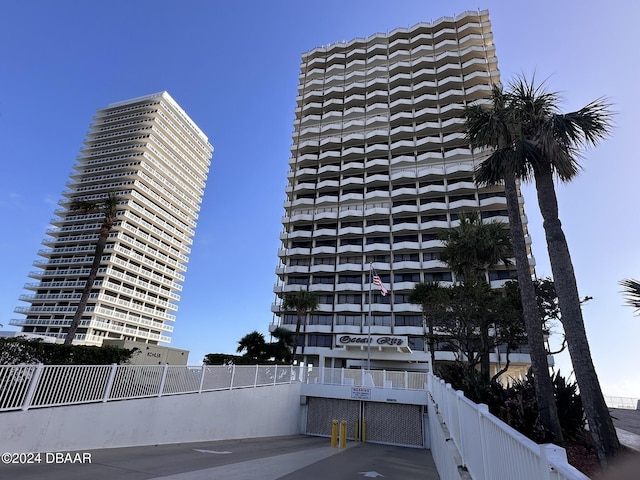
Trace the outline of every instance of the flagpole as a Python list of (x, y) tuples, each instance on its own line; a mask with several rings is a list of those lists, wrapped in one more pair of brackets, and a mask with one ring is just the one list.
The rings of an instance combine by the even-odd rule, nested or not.
[(368, 314), (368, 330), (367, 353), (367, 368), (370, 373), (370, 369), (371, 371), (370, 364), (370, 358), (371, 336), (371, 313), (372, 291), (372, 284), (373, 280), (372, 275), (373, 270), (372, 267), (372, 262), (370, 262), (369, 283), (369, 296), (368, 303), (369, 301)]

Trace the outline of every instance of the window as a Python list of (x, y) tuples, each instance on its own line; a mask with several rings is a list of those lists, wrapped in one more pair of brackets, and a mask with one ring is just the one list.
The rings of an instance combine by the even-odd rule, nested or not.
[(309, 258), (291, 258), (289, 261), (289, 265), (292, 266), (307, 266), (311, 263), (310, 262)]
[(312, 283), (315, 284), (329, 284), (333, 285), (334, 283), (334, 277), (333, 275), (329, 276), (315, 275), (313, 277)]
[(316, 240), (316, 247), (335, 247), (336, 245), (336, 240), (334, 239), (324, 239), (322, 240)]
[(411, 261), (419, 261), (419, 255), (416, 253), (406, 253), (404, 254), (394, 254), (394, 262)]
[(412, 235), (398, 235), (394, 236), (394, 243), (407, 242), (418, 242), (418, 237), (417, 233)]
[(336, 325), (343, 325), (360, 326), (362, 322), (362, 315), (350, 315), (338, 314), (337, 316)]
[[(391, 295), (387, 294), (386, 296), (382, 296), (382, 294), (378, 293), (372, 293), (371, 295), (373, 300), (374, 301), (370, 303), (377, 304), (391, 304)], [(365, 293), (365, 303), (368, 303), (369, 296), (368, 292), (366, 295)], [(373, 286), (371, 290), (378, 288), (378, 287)]]
[(318, 303), (321, 304), (330, 304), (330, 305), (334, 303), (334, 295), (332, 294), (329, 295), (323, 294), (319, 295), (318, 296)]
[(312, 334), (308, 336), (308, 341), (307, 346), (312, 347), (332, 347), (332, 335), (320, 335)]
[(441, 281), (445, 281), (449, 282), (452, 281), (452, 276), (450, 272), (437, 272), (431, 273), (425, 272), (424, 276), (424, 280), (425, 282), (429, 282), (433, 281), (436, 282)]
[(366, 242), (367, 245), (376, 244), (389, 244), (390, 240), (388, 236), (376, 236), (372, 237), (367, 237)]
[(283, 324), (292, 325), (296, 325), (297, 321), (297, 316), (294, 314), (286, 314), (283, 316), (283, 320), (282, 322)]
[(339, 294), (338, 297), (338, 303), (341, 304), (361, 304), (362, 302), (362, 295), (360, 294)]
[(423, 321), (422, 316), (418, 315), (395, 315), (395, 326), (406, 326), (423, 327)]
[(436, 252), (424, 252), (423, 255), (423, 259), (424, 261), (435, 260), (439, 260), (440, 258), (440, 253)]
[(379, 225), (388, 226), (389, 224), (389, 220), (390, 219), (387, 218), (383, 219), (368, 219), (367, 222), (367, 226)]
[(361, 221), (342, 221), (341, 224), (341, 228), (353, 227), (360, 228), (363, 226), (363, 222)]
[(367, 255), (366, 259), (366, 263), (389, 263), (391, 258), (390, 255)]
[(287, 284), (292, 285), (308, 285), (309, 283), (309, 278), (305, 276), (306, 277), (294, 277), (290, 276), (287, 280)]
[(333, 316), (330, 314), (312, 314), (309, 321), (309, 325), (332, 325), (333, 321)]
[(517, 272), (514, 270), (499, 270), (495, 271), (489, 271), (489, 280), (491, 281), (500, 280), (517, 279)]
[(339, 241), (341, 246), (348, 245), (360, 245), (361, 247), (363, 239), (360, 237), (356, 237), (354, 238), (343, 238)]
[(420, 204), (422, 205), (430, 203), (444, 203), (446, 202), (445, 197), (436, 197), (434, 198), (423, 198), (420, 200)]
[(410, 294), (407, 294), (398, 293), (394, 294), (394, 303), (398, 304), (399, 303), (411, 303), (409, 299), (410, 299)]
[(439, 235), (434, 233), (426, 233), (422, 235), (422, 240), (425, 241), (437, 240), (439, 239)]
[(314, 265), (334, 265), (335, 263), (335, 257), (314, 257)]
[(311, 241), (294, 241), (292, 242), (291, 243), (291, 248), (311, 248)]
[(414, 351), (425, 351), (425, 342), (423, 337), (409, 337), (408, 340), (409, 348)]
[(362, 276), (360, 275), (339, 275), (338, 279), (338, 283), (354, 283), (361, 284), (362, 280)]
[(507, 210), (498, 210), (494, 211), (485, 211), (481, 212), (481, 218), (483, 219), (490, 218), (498, 216), (503, 216), (507, 217), (509, 215), (508, 214)]
[(422, 215), (421, 219), (423, 223), (431, 221), (447, 221), (447, 217), (446, 214), (439, 214), (435, 215)]
[(394, 282), (418, 282), (420, 281), (420, 277), (419, 273), (396, 273), (394, 276)]
[[(394, 201), (392, 205), (393, 207), (409, 205), (416, 205), (416, 203), (415, 199), (411, 199), (409, 200), (402, 200)], [(423, 202), (426, 203), (428, 202)]]
[[(381, 315), (375, 314), (371, 316), (371, 321), (372, 319), (371, 325), (376, 326), (391, 326), (392, 321), (391, 319), (391, 315)], [(365, 320), (364, 325), (368, 327), (368, 320), (369, 320), (368, 316), (365, 316)]]
[(394, 225), (406, 223), (411, 224), (416, 224), (417, 222), (417, 217), (394, 217), (393, 219), (393, 223)]
[(361, 265), (362, 263), (362, 257), (360, 256), (340, 256), (339, 263), (340, 264), (344, 264), (348, 263)]

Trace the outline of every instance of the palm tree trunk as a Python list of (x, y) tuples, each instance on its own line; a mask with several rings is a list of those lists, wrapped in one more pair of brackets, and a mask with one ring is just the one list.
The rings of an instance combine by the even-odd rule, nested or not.
[[(428, 343), (431, 361), (431, 370), (435, 375), (435, 347), (434, 343), (435, 343), (434, 333), (433, 316), (431, 315), (423, 315), (423, 317), (426, 317), (426, 321), (428, 328)], [(424, 305), (423, 310), (424, 312)]]
[(512, 243), (525, 325), (530, 354), (534, 385), (541, 423), (554, 437), (554, 443), (563, 443), (563, 437), (554, 394), (553, 385), (549, 372), (547, 352), (545, 348), (543, 331), (537, 304), (535, 289), (532, 280), (521, 217), (516, 181), (512, 172), (506, 172), (505, 177), (505, 191)]
[(92, 265), (75, 312), (64, 341), (64, 345), (70, 345), (74, 339), (76, 331), (80, 325), (82, 317), (85, 311), (91, 292), (94, 283), (96, 278), (109, 235), (110, 227), (103, 225), (100, 231), (100, 235), (97, 242)]
[(620, 444), (612, 421), (604, 399), (592, 359), (583, 319), (575, 275), (568, 247), (558, 214), (558, 207), (552, 173), (549, 165), (535, 170), (535, 178), (538, 200), (543, 222), (552, 271), (568, 347), (589, 427), (601, 465), (606, 466), (608, 460), (619, 454)]
[(301, 316), (298, 312), (297, 316), (297, 320), (295, 334), (293, 341), (293, 353), (291, 361), (292, 366), (293, 365), (295, 361), (297, 356), (296, 351), (297, 353), (298, 339), (300, 331), (301, 321)]

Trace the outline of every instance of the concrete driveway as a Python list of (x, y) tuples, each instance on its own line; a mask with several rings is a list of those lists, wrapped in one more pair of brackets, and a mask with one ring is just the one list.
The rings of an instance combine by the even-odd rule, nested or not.
[[(375, 478), (390, 480), (439, 479), (429, 450), (350, 442), (345, 449), (331, 448), (329, 438), (298, 436), (265, 438), (96, 450), (81, 452), (65, 452), (61, 455), (41, 452), (39, 458), (22, 456), (4, 457), (0, 468), (0, 478), (16, 480), (110, 480), (116, 478), (120, 480), (277, 480), (345, 480)], [(35, 462), (30, 464), (19, 464), (26, 461)], [(4, 464), (6, 460), (17, 463)]]

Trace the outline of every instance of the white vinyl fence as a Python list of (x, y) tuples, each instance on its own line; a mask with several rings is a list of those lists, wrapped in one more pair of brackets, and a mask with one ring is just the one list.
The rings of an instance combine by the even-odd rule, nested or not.
[(355, 369), (310, 367), (306, 371), (306, 382), (328, 385), (345, 385), (395, 389), (410, 390), (426, 390), (427, 374), (420, 372), (376, 370)]
[[(430, 396), (429, 407), (432, 453), (442, 480), (460, 479), (459, 470), (466, 470), (474, 480), (589, 480), (586, 476), (568, 464), (565, 450), (552, 444), (538, 445), (490, 413), (486, 405), (478, 405), (466, 398), (462, 392), (453, 389), (441, 379), (429, 374), (429, 388)], [(451, 457), (460, 464), (452, 466)], [(453, 442), (455, 448), (448, 443)]]
[(300, 375), (305, 373), (298, 367), (272, 365), (262, 366), (255, 365), (239, 366), (161, 366), (109, 365), (104, 366), (78, 365), (55, 366), (38, 364), (34, 365), (10, 365), (0, 366), (0, 411), (14, 410), (119, 400), (242, 388), (252, 388), (300, 381)]
[(605, 402), (609, 408), (616, 408), (625, 409), (640, 410), (640, 399), (638, 398), (627, 397), (609, 396), (605, 396)]

